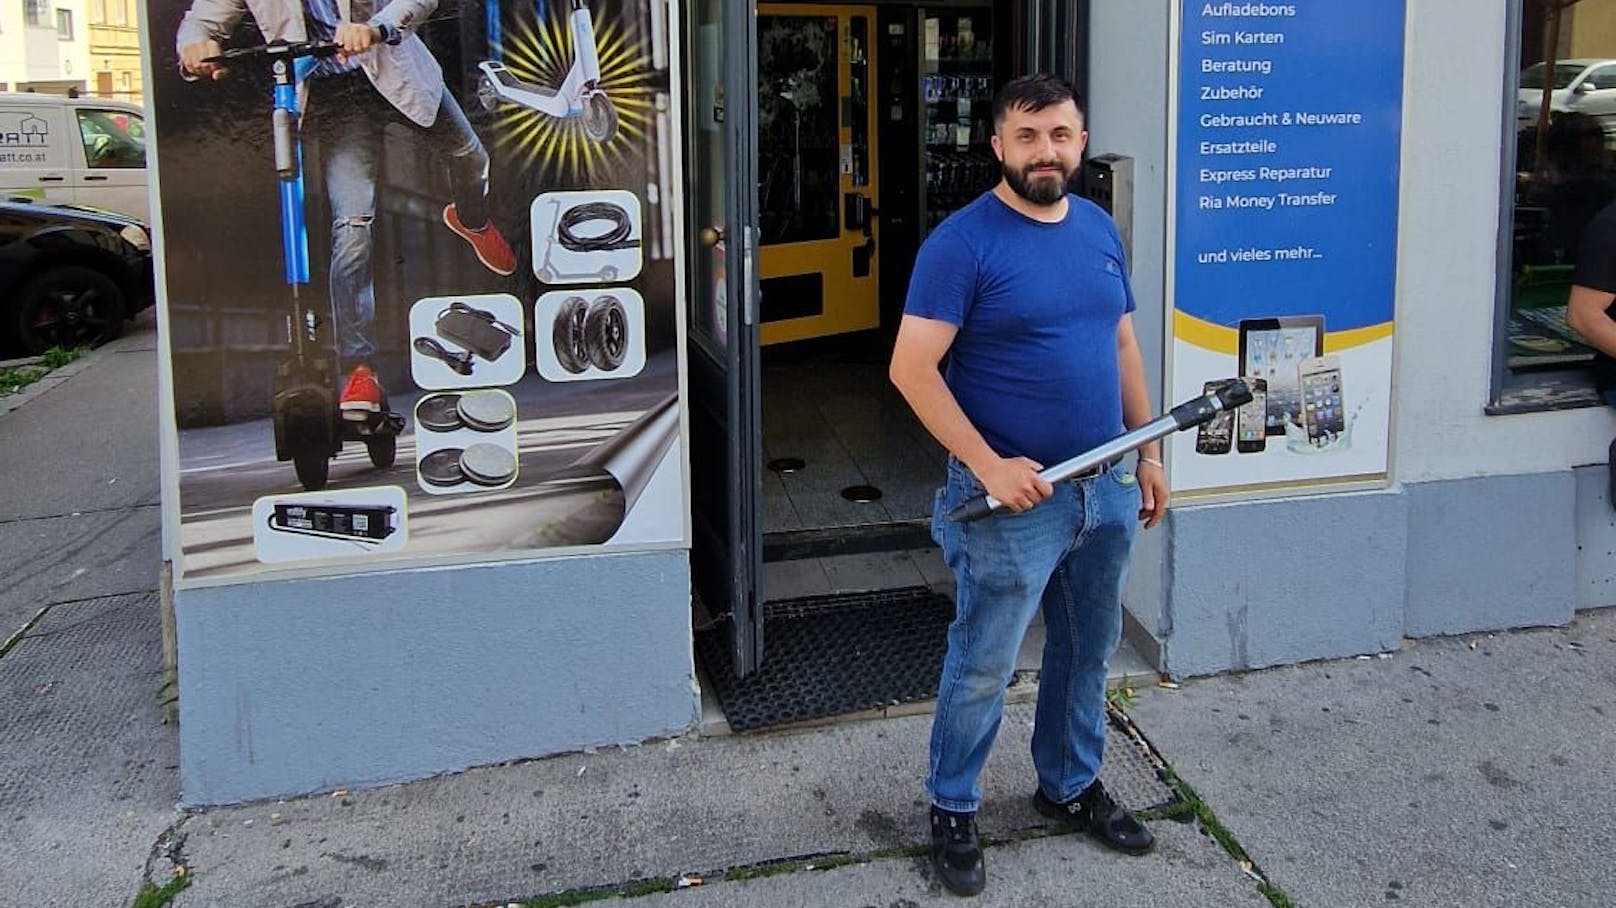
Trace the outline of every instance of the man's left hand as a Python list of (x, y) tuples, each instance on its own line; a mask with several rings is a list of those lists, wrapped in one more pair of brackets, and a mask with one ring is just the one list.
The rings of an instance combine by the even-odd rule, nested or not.
[(1136, 475), (1141, 491), (1142, 506), (1139, 515), (1146, 529), (1154, 528), (1166, 514), (1169, 505), (1170, 495), (1168, 484), (1163, 468), (1152, 463), (1141, 461), (1136, 465)]
[(379, 39), (378, 31), (370, 25), (361, 23), (343, 22), (338, 25), (332, 39), (341, 49), (338, 57), (345, 62), (348, 58), (362, 54), (372, 49)]

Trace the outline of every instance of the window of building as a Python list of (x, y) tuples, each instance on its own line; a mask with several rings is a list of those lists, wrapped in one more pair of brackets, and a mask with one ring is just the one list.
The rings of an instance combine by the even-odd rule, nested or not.
[(110, 17), (110, 24), (116, 26), (126, 26), (131, 20), (128, 14), (126, 0), (107, 0), (107, 10)]
[(91, 0), (89, 7), (89, 21), (91, 25), (101, 25), (108, 24), (107, 13), (107, 0)]
[(50, 8), (48, 0), (23, 0), (24, 8), (24, 21), (27, 26), (38, 27), (47, 27)]
[(1492, 412), (1503, 412), (1596, 405), (1605, 370), (1597, 344), (1568, 324), (1568, 306), (1586, 227), (1597, 217), (1616, 217), (1616, 0), (1520, 0), (1511, 56), (1508, 105), (1514, 109), (1513, 142), (1506, 142), (1505, 157), (1512, 168), (1505, 189), (1506, 230), (1501, 243), (1499, 336)]
[(88, 166), (95, 169), (114, 168), (144, 168), (146, 164), (146, 152), (144, 126), (140, 115), (123, 111), (82, 109), (76, 111)]
[(55, 12), (57, 33), (60, 40), (69, 41), (74, 40), (72, 11), (58, 8)]

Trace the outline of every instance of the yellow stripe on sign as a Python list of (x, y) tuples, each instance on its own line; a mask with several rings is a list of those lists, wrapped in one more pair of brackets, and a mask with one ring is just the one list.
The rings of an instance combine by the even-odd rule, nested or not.
[[(1175, 310), (1174, 333), (1176, 339), (1216, 353), (1237, 356), (1239, 348), (1239, 334), (1237, 329), (1206, 321), (1179, 310)], [(1369, 344), (1393, 336), (1394, 322), (1385, 323), (1335, 332), (1327, 332), (1324, 341), (1324, 352), (1333, 353)]]

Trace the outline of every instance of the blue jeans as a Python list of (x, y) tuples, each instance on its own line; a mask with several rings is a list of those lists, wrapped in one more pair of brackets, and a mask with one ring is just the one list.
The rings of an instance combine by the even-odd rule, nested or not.
[(452, 198), (462, 224), (473, 229), (486, 225), (489, 155), (446, 86), (434, 124), (424, 128), (406, 118), (374, 89), (361, 70), (310, 80), (309, 132), (319, 138), (326, 196), (331, 218), (330, 296), (339, 366), (343, 372), (372, 358), (377, 349), (374, 334), (375, 299), (372, 260), (378, 150), (387, 122), (403, 123), (418, 132), (427, 148), (447, 164)]
[(946, 486), (937, 493), (931, 529), (957, 582), (956, 615), (948, 631), (948, 650), (941, 677), (930, 746), (930, 764), (926, 788), (934, 805), (953, 811), (975, 811), (983, 795), (977, 781), (1001, 722), (1005, 693), (1025, 631), (1041, 606), (1047, 632), (1031, 750), (1041, 790), (1059, 803), (1075, 797), (1096, 778), (1102, 760), (1105, 736), (1105, 688), (1109, 661), (1118, 644), (1121, 624), (1121, 592), (1138, 523), (1140, 492), (1132, 473), (1117, 465), (1097, 476), (1057, 483), (1054, 495), (1025, 513), (1004, 512), (970, 524), (949, 522), (945, 513), (984, 489), (966, 467), (950, 457)]

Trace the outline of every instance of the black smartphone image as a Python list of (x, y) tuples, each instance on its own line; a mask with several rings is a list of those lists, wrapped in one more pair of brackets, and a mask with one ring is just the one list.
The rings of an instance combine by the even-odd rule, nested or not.
[[(1228, 454), (1231, 449), (1235, 415), (1228, 411), (1221, 411), (1211, 420), (1199, 426), (1197, 432), (1196, 451), (1201, 454), (1212, 455)], [(1203, 386), (1203, 395), (1212, 393), (1221, 389), (1231, 383), (1230, 378), (1205, 382)]]
[(1259, 453), (1266, 449), (1267, 380), (1248, 376), (1245, 380), (1252, 393), (1252, 400), (1237, 408), (1235, 420), (1237, 433), (1236, 446), (1239, 453)]
[(1323, 316), (1314, 316), (1244, 319), (1239, 322), (1239, 349), (1238, 374), (1267, 381), (1265, 424), (1267, 435), (1284, 435), (1286, 422), (1301, 424), (1301, 394), (1299, 367), (1302, 361), (1322, 355), (1325, 332)]

